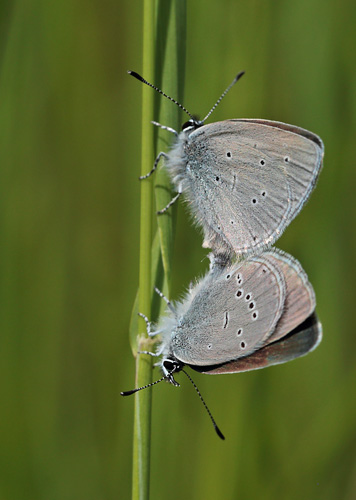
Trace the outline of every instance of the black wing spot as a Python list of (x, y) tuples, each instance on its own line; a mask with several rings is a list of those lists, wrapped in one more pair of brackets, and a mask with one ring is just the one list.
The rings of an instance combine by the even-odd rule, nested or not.
[(227, 328), (229, 321), (229, 315), (228, 311), (225, 312), (224, 323), (223, 327), (224, 329)]

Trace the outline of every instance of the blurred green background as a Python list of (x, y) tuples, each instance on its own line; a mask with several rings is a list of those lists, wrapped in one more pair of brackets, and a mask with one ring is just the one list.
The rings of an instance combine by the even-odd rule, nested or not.
[[(2, 1), (0, 13), (0, 266), (0, 341), (0, 500), (93, 500), (130, 498), (134, 398), (120, 398), (119, 391), (134, 387), (134, 362), (128, 342), (129, 319), (138, 283), (140, 133), (141, 85), (127, 76), (126, 69), (142, 70), (142, 2), (103, 0), (46, 2)], [(211, 121), (243, 117), (260, 117), (295, 124), (321, 135), (326, 147), (324, 169), (311, 200), (277, 244), (300, 260), (315, 288), (325, 338), (315, 353), (291, 363), (252, 373), (217, 377), (192, 374), (227, 440), (220, 442), (192, 386), (180, 376), (181, 389), (163, 383), (153, 389), (151, 497), (155, 499), (203, 498), (208, 499), (356, 499), (355, 315), (356, 105), (356, 4), (348, 0), (252, 1), (188, 1), (185, 106), (202, 117), (240, 69), (247, 73), (216, 110)], [(190, 281), (209, 266), (200, 239), (180, 204), (174, 259), (173, 298), (178, 298)]]

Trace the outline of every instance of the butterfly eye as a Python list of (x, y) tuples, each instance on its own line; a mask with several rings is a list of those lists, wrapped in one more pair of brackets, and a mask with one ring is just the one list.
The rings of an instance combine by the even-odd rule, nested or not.
[(163, 363), (164, 368), (165, 368), (168, 372), (173, 370), (175, 365), (174, 364), (173, 362), (169, 360), (165, 360)]
[(198, 128), (200, 123), (195, 120), (191, 119), (187, 121), (182, 125), (182, 131), (183, 131), (188, 128), (192, 127), (193, 128)]

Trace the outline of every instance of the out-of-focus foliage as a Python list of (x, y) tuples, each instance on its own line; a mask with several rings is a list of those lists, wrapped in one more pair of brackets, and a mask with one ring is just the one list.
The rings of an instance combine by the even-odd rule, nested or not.
[[(38, 2), (2, 2), (0, 21), (0, 339), (0, 374), (1, 396), (0, 427), (0, 498), (6, 500), (125, 499), (130, 497), (133, 400), (120, 398), (119, 391), (134, 387), (134, 364), (128, 340), (128, 327), (138, 280), (139, 176), (140, 152), (140, 84), (127, 76), (126, 69), (141, 70), (141, 2), (85, 1)], [(354, 401), (356, 367), (355, 342), (356, 171), (355, 166), (356, 66), (354, 62), (356, 11), (353, 2), (310, 0), (279, 2), (206, 1), (188, 3), (187, 70), (184, 106), (203, 117), (239, 69), (247, 73), (220, 105), (210, 119), (259, 117), (288, 122), (312, 130), (324, 139), (326, 150), (324, 169), (310, 201), (277, 244), (300, 260), (316, 290), (317, 310), (324, 327), (324, 341), (314, 353), (292, 363), (252, 373), (217, 377), (194, 374), (194, 378), (228, 440), (220, 443), (194, 390), (183, 378), (180, 390), (163, 383), (153, 389), (152, 496), (155, 500), (189, 498), (353, 499), (356, 495), (355, 471), (356, 411)], [(199, 235), (180, 205), (173, 268), (173, 298), (178, 298), (194, 277), (202, 274), (208, 265)]]

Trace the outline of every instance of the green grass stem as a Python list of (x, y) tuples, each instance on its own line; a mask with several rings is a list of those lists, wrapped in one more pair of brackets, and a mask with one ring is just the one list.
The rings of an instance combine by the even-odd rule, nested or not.
[[(159, 85), (174, 97), (181, 100), (183, 95), (185, 52), (186, 6), (185, 0), (161, 0), (157, 2), (157, 11), (153, 0), (144, 0), (143, 37), (143, 73), (144, 78)], [(136, 300), (131, 325), (138, 325), (138, 350), (153, 350), (153, 341), (144, 334), (146, 326), (142, 318), (136, 322), (134, 318), (138, 311), (155, 320), (154, 308), (157, 312), (161, 307), (153, 308), (152, 293), (155, 284), (169, 295), (169, 284), (173, 251), (176, 208), (158, 218), (159, 241), (156, 237), (152, 246), (152, 223), (154, 216), (152, 197), (152, 188), (154, 176), (141, 182), (140, 256), (138, 307)], [(135, 404), (133, 458), (133, 479), (132, 499), (137, 500), (149, 499), (151, 410), (151, 388), (135, 394)], [(179, 129), (179, 108), (172, 103), (155, 94), (153, 90), (143, 84), (142, 93), (142, 143), (141, 174), (146, 174), (152, 167), (154, 159), (154, 135), (156, 131), (150, 122), (156, 115), (162, 123)], [(138, 355), (136, 359), (136, 387), (147, 385), (152, 381), (152, 358), (147, 355)], [(156, 203), (158, 208), (166, 205), (172, 196), (169, 180), (165, 172), (161, 170), (156, 174)], [(157, 150), (166, 149), (167, 139), (162, 132), (158, 131), (159, 140)], [(133, 351), (137, 350), (133, 341)]]

